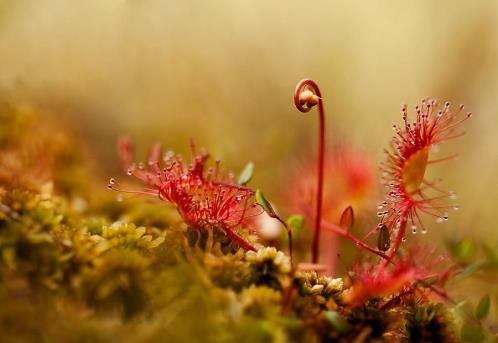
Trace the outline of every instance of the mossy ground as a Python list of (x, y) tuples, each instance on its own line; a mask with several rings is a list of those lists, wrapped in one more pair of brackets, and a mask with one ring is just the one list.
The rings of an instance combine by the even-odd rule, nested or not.
[(95, 185), (92, 172), (76, 142), (69, 135), (49, 124), (30, 109), (3, 106), (0, 129), (0, 342), (9, 342), (324, 342), (451, 342), (456, 341), (448, 311), (441, 305), (416, 305), (415, 298), (407, 300), (403, 306), (396, 302), (385, 308), (376, 307), (376, 298), (353, 310), (342, 302), (342, 293), (349, 285), (348, 280), (319, 276), (313, 272), (292, 272), (287, 255), (272, 248), (262, 248), (257, 252), (244, 252), (219, 232), (200, 233), (187, 227), (174, 210), (163, 203), (148, 203), (139, 199), (117, 202), (115, 194)]

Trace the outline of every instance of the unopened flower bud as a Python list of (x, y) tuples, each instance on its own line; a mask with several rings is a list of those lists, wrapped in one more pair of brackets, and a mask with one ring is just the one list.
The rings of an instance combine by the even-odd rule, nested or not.
[(301, 105), (305, 105), (310, 108), (318, 104), (319, 102), (319, 97), (310, 90), (305, 90), (301, 92), (299, 96), (299, 100)]

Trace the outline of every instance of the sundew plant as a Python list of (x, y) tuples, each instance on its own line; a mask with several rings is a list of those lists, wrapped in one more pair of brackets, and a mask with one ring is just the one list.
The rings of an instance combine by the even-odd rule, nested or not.
[[(327, 146), (325, 101), (316, 81), (306, 78), (297, 84), (293, 97), (295, 108), (308, 117), (318, 112), (318, 151), (310, 169), (294, 172), (295, 189), (282, 182), (281, 188), (289, 188), (289, 204), (269, 199), (252, 182), (259, 167), (250, 161), (238, 174), (191, 141), (189, 157), (153, 144), (143, 161), (136, 156), (131, 138), (123, 135), (116, 145), (123, 175), (111, 177), (106, 190), (95, 182), (94, 166), (85, 162), (84, 150), (71, 134), (60, 128), (36, 108), (6, 104), (1, 107), (0, 156), (0, 342), (440, 342), (495, 342), (497, 333), (494, 294), (477, 294), (478, 302), (452, 296), (452, 289), (466, 278), (492, 278), (498, 266), (498, 251), (484, 242), (479, 245), (468, 239), (448, 241), (447, 250), (438, 250), (425, 239), (429, 221), (446, 222), (467, 200), (455, 203), (456, 193), (443, 187), (442, 180), (426, 172), (432, 165), (456, 159), (457, 153), (433, 154), (464, 134), (467, 120), (473, 116), (460, 105), (456, 106), (433, 99), (423, 99), (418, 105), (401, 108), (400, 124), (393, 125), (393, 135), (384, 148), (385, 158), (380, 164), (379, 173), (384, 196), (379, 198), (373, 190), (378, 187), (370, 158), (347, 143)], [(340, 270), (330, 256), (336, 255), (340, 244), (348, 244), (358, 252), (355, 261)], [(370, 220), (356, 220), (357, 206), (372, 206)], [(329, 246), (323, 244), (324, 235), (343, 239)], [(464, 155), (455, 168), (466, 159)]]

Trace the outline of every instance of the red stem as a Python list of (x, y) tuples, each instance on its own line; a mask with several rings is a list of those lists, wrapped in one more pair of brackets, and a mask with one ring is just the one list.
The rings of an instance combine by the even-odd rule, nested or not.
[(333, 232), (342, 236), (352, 241), (357, 245), (368, 251), (381, 257), (385, 259), (386, 264), (391, 262), (391, 258), (387, 255), (381, 251), (373, 248), (368, 245), (343, 228), (328, 222), (322, 220), (323, 229)]
[(324, 163), (325, 151), (325, 116), (322, 98), (320, 90), (316, 82), (310, 79), (302, 79), (297, 85), (294, 94), (294, 102), (297, 109), (304, 113), (309, 112), (316, 103), (310, 105), (303, 102), (300, 96), (304, 90), (309, 89), (318, 97), (319, 125), (319, 146), (318, 169), (317, 194), (316, 203), (315, 226), (315, 231), (312, 246), (312, 263), (318, 263), (321, 223), (322, 212), (323, 190)]

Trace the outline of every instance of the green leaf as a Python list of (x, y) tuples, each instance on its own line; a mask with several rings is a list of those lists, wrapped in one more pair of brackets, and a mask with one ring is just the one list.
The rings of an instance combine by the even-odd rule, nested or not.
[(299, 230), (301, 230), (304, 226), (304, 217), (300, 215), (291, 215), (287, 220), (287, 224), (294, 229)]
[(480, 342), (484, 339), (484, 335), (482, 327), (480, 325), (471, 323), (468, 323), (464, 324), (461, 330), (461, 334), (460, 334), (462, 342)]
[(490, 295), (486, 295), (481, 298), (481, 299), (476, 307), (475, 312), (475, 317), (479, 320), (483, 320), (488, 316), (490, 308)]
[(459, 273), (455, 276), (455, 281), (459, 281), (465, 278), (469, 277), (479, 270), (484, 264), (482, 261), (477, 261), (467, 266)]
[(335, 329), (340, 333), (346, 333), (350, 330), (350, 326), (349, 325), (339, 313), (335, 311), (326, 311), (325, 314), (329, 322), (332, 326)]
[(340, 226), (345, 229), (348, 230), (354, 225), (354, 212), (352, 206), (348, 206), (343, 212), (340, 219)]
[(249, 162), (244, 168), (240, 175), (239, 174), (238, 183), (240, 185), (245, 185), (251, 181), (253, 175), (254, 169), (254, 164), (253, 162)]
[(389, 249), (391, 242), (390, 243), (390, 238), (389, 231), (386, 225), (382, 225), (382, 226), (379, 233), (377, 245), (378, 249), (382, 251), (386, 251)]
[(468, 239), (464, 239), (456, 243), (453, 249), (454, 255), (458, 263), (470, 263), (472, 259), (475, 255), (476, 249), (475, 245), (472, 241)]
[(270, 217), (275, 218), (277, 217), (277, 215), (270, 203), (266, 198), (262, 192), (258, 189), (255, 196), (257, 202)]

